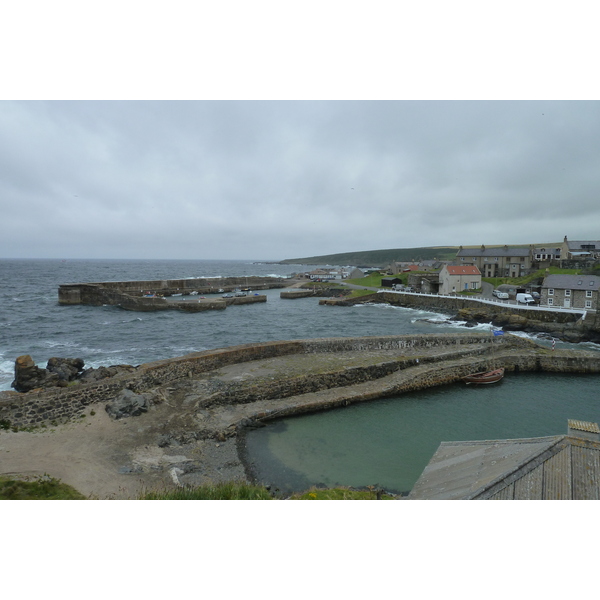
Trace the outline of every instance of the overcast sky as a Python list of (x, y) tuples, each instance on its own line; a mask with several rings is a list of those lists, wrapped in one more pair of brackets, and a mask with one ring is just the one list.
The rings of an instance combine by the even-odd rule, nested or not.
[(282, 259), (351, 251), (422, 246), (553, 242), (564, 239), (600, 239), (600, 103), (569, 101), (102, 101), (0, 101), (0, 211), (2, 222), (0, 257), (107, 258)]

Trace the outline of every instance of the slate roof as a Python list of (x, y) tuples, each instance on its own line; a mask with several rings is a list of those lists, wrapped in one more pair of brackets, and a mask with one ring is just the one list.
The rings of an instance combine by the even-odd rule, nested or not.
[(530, 256), (530, 249), (523, 247), (507, 248), (503, 247), (489, 248), (483, 247), (485, 248), (478, 247), (480, 248), (463, 248), (458, 250), (456, 257), (519, 257), (523, 256), (526, 257)]
[[(600, 250), (600, 241), (594, 241), (596, 240), (588, 241), (573, 241), (567, 240), (567, 246), (570, 252), (571, 250), (588, 251), (592, 251), (592, 252)], [(582, 248), (582, 246), (593, 246), (595, 248), (587, 249)]]
[(600, 290), (600, 277), (592, 275), (566, 275), (556, 274), (546, 276), (542, 286), (544, 288), (562, 289), (583, 290)]
[(408, 499), (515, 499), (520, 500), (575, 499), (600, 499), (600, 442), (582, 437), (570, 429), (569, 435), (509, 440), (458, 442), (442, 442), (440, 446), (410, 493)]

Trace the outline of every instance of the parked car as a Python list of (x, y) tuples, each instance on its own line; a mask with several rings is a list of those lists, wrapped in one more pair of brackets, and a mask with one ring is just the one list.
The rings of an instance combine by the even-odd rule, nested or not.
[(507, 299), (509, 298), (509, 294), (505, 292), (504, 292), (494, 289), (492, 293), (494, 296), (500, 299)]

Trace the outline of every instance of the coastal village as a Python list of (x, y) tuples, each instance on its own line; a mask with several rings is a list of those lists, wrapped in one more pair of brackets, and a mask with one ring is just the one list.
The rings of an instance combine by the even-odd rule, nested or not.
[[(378, 269), (372, 268), (364, 269), (352, 267), (340, 268), (319, 268), (302, 275), (313, 282), (332, 282), (348, 279), (356, 280), (374, 271), (385, 273), (381, 280), (381, 287), (401, 291), (445, 295), (480, 295), (548, 307), (576, 308), (591, 311), (597, 310), (600, 287), (600, 271), (600, 241), (571, 241), (565, 236), (563, 242), (544, 246), (500, 246), (460, 247), (453, 260), (431, 260), (416, 262), (393, 262)], [(484, 284), (486, 279), (507, 281), (490, 283), (486, 292)]]
[[(42, 370), (27, 355), (16, 358), (14, 392), (0, 392), (0, 424), (11, 472), (52, 472), (85, 494), (100, 497), (139, 497), (142, 489), (170, 485), (176, 490), (232, 481), (254, 484), (253, 468), (245, 461), (244, 432), (277, 418), (330, 409), (442, 385), (496, 383), (508, 372), (600, 373), (598, 352), (547, 348), (525, 338), (476, 332), (464, 334), (420, 334), (286, 341), (244, 345), (200, 352), (151, 363), (84, 370), (82, 359), (51, 359)], [(479, 309), (479, 320), (508, 331), (526, 328), (528, 318), (514, 314), (522, 309), (533, 314), (528, 325), (569, 341), (595, 340), (599, 286), (600, 241), (570, 241), (565, 237), (562, 244), (522, 247), (497, 246), (461, 247), (452, 259), (390, 263), (383, 268), (319, 268), (293, 277), (299, 286), (322, 285), (327, 292), (337, 282), (360, 282), (374, 272), (381, 288), (363, 298), (410, 308), (458, 311), (457, 320), (472, 312), (468, 302), (489, 303), (489, 310)], [(410, 493), (395, 496), (407, 499), (600, 499), (600, 429), (597, 424), (572, 418), (565, 424), (567, 433), (542, 438), (442, 443)], [(156, 281), (60, 285), (59, 304), (117, 305), (127, 310), (158, 310), (183, 304), (182, 293), (197, 298), (200, 279)], [(258, 294), (212, 301), (221, 309), (232, 303), (265, 302), (266, 298)], [(145, 298), (143, 290), (160, 286), (178, 300), (168, 304), (164, 298)], [(254, 289), (285, 288), (289, 281), (255, 281)], [(206, 300), (193, 300), (188, 306), (212, 308)], [(349, 302), (342, 298), (318, 302), (346, 306)], [(233, 289), (249, 282), (228, 281)], [(51, 424), (50, 434), (35, 431)], [(487, 380), (480, 378), (500, 373), (498, 378)], [(75, 451), (79, 461), (67, 460)]]

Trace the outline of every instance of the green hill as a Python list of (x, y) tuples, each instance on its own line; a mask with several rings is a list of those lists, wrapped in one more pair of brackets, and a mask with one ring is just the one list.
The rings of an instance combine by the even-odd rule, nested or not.
[(385, 267), (394, 261), (403, 262), (416, 262), (424, 260), (452, 260), (456, 255), (459, 247), (424, 247), (420, 248), (390, 249), (354, 252), (290, 259), (282, 260), (279, 264), (334, 265), (349, 265), (361, 267)]

